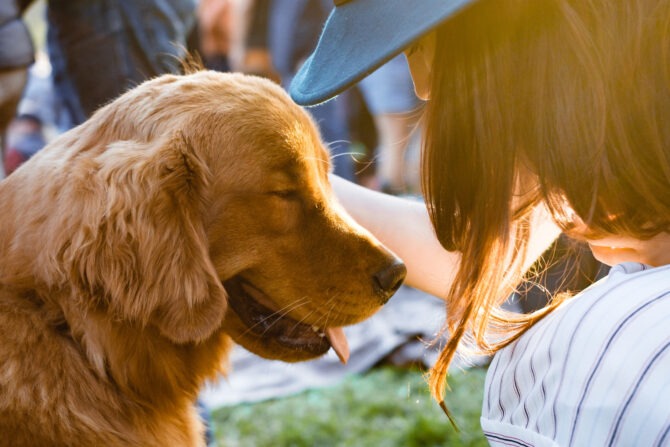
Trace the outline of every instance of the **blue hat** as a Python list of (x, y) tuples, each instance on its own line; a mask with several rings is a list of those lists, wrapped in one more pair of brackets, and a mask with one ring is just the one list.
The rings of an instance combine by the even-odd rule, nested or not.
[(334, 0), (335, 6), (325, 24), (316, 48), (299, 70), (291, 83), (289, 92), (294, 101), (301, 105), (315, 105), (335, 96), (362, 79), (409, 46), (413, 42), (475, 0)]

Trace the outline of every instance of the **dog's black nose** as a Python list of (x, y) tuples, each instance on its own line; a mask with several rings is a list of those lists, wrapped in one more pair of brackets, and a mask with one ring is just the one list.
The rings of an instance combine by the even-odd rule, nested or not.
[(384, 304), (386, 303), (401, 285), (405, 278), (406, 274), (406, 267), (401, 261), (396, 259), (393, 263), (387, 266), (383, 269), (374, 274), (373, 278), (375, 290), (382, 298)]

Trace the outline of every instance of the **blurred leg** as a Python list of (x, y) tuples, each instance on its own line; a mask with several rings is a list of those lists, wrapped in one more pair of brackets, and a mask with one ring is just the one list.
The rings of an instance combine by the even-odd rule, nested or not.
[[(11, 121), (15, 116), (18, 104), (27, 81), (27, 67), (19, 68), (0, 71), (0, 150), (3, 161), (5, 156), (5, 133)], [(4, 169), (0, 173), (0, 179), (4, 178), (5, 174)]]
[(389, 193), (403, 193), (408, 191), (405, 174), (406, 155), (412, 134), (417, 125), (418, 113), (406, 113), (404, 114), (382, 114), (374, 116), (375, 125), (378, 131), (378, 138), (376, 174), (380, 188)]
[(27, 81), (27, 67), (12, 69), (0, 71), (0, 135), (4, 133), (11, 120), (14, 118), (18, 104)]
[(360, 82), (360, 88), (368, 108), (373, 115), (378, 137), (378, 146), (376, 150), (376, 174), (378, 187), (388, 193), (403, 193), (408, 191), (404, 174), (406, 152), (411, 139), (411, 135), (417, 124), (420, 116), (419, 110), (421, 103), (415, 95), (409, 70), (404, 56), (400, 55), (392, 59)]

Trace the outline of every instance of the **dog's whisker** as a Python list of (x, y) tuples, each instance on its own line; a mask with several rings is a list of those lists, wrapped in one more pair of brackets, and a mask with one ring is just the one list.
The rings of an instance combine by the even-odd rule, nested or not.
[[(286, 316), (290, 312), (304, 305), (309, 301), (308, 297), (305, 297), (300, 300), (298, 300), (290, 305), (284, 308), (286, 311), (282, 313), (276, 312), (265, 318), (258, 323), (263, 323), (269, 319), (273, 318), (275, 316), (279, 315), (280, 318)], [(272, 327), (274, 323), (270, 323), (265, 329), (264, 333)], [(277, 321), (279, 320), (274, 320)]]
[(306, 304), (310, 300), (306, 297), (291, 303), (280, 310), (274, 312), (264, 319), (265, 320), (277, 316), (281, 317), (285, 317), (289, 313), (294, 310)]
[[(305, 320), (315, 314), (315, 310), (313, 310), (309, 312), (309, 313), (299, 320), (295, 326), (296, 327), (300, 324), (306, 324), (302, 322), (306, 321)], [(317, 326), (319, 325), (314, 325)]]
[(333, 298), (329, 304), (328, 309), (325, 315), (325, 323), (326, 325), (331, 316), (334, 309), (337, 304), (337, 302), (335, 299), (335, 297), (333, 297)]
[(337, 298), (340, 296), (336, 294), (330, 297), (324, 304), (324, 308), (329, 309), (325, 313), (321, 315), (320, 320), (324, 321), (322, 325), (318, 324), (318, 326), (323, 327), (329, 327), (328, 322), (330, 318), (331, 313), (337, 304)]
[[(360, 163), (359, 157), (365, 154), (356, 151), (348, 151), (344, 152), (340, 152), (334, 154), (329, 152), (329, 157), (327, 158), (331, 161), (337, 158), (345, 156), (349, 156), (356, 161)], [(306, 157), (306, 159), (313, 160), (321, 162), (326, 161), (324, 158), (315, 156), (313, 157)], [(330, 149), (331, 145), (336, 143), (347, 142), (345, 141), (335, 141), (326, 146)]]
[(301, 306), (309, 302), (309, 298), (306, 296), (298, 300), (292, 302), (288, 304), (282, 308), (272, 313), (270, 316), (278, 315), (282, 317), (286, 315), (291, 311), (296, 309)]
[[(264, 318), (254, 325), (250, 327), (250, 329), (254, 328), (264, 323), (268, 320), (277, 317), (282, 318), (292, 311), (302, 306), (308, 302), (307, 296), (290, 303), (282, 308), (270, 314)], [(273, 326), (270, 324), (266, 329), (266, 330)]]
[[(302, 298), (292, 302), (280, 309), (272, 313), (253, 325), (247, 328), (242, 334), (245, 335), (252, 330), (266, 322), (266, 321), (275, 317), (279, 316), (280, 318), (285, 316), (292, 311), (306, 304), (310, 299), (306, 296)], [(266, 327), (264, 332), (271, 328), (273, 324), (271, 324)]]
[(338, 140), (334, 140), (326, 143), (326, 147), (330, 148), (332, 146), (336, 144), (342, 144), (340, 143), (348, 144), (352, 144), (352, 140), (340, 139)]
[(262, 324), (268, 319), (273, 317), (279, 315), (279, 317), (283, 317), (289, 313), (292, 310), (305, 303), (298, 299), (298, 301), (290, 303), (284, 307), (274, 312), (262, 319), (256, 323), (248, 327), (241, 335), (245, 335), (250, 332), (257, 327)]
[(362, 154), (358, 152), (352, 151), (348, 152), (344, 152), (336, 154), (332, 154), (330, 157), (331, 161), (336, 159), (337, 158), (345, 156), (350, 156), (354, 161), (359, 162), (358, 157), (360, 157)]

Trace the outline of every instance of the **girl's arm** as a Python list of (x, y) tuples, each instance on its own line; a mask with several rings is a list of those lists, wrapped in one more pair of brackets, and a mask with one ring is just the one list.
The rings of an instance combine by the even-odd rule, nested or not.
[[(331, 174), (330, 180), (334, 191), (339, 201), (351, 216), (405, 262), (407, 269), (406, 284), (441, 298), (446, 294), (455, 276), (461, 257), (460, 253), (446, 251), (438, 241), (431, 223), (424, 203), (383, 194), (355, 184)], [(525, 264), (528, 268), (549, 246), (560, 232), (550, 219), (544, 208), (538, 208), (534, 219), (533, 230), (527, 259)]]

